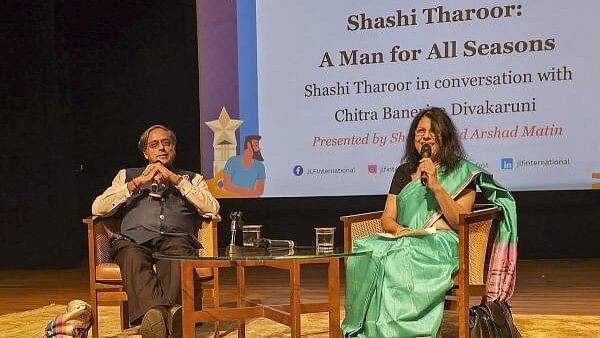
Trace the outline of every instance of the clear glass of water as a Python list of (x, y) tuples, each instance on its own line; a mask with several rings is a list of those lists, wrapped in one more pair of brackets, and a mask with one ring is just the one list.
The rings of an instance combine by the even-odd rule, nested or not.
[(315, 227), (315, 239), (316, 253), (332, 253), (334, 248), (334, 235), (335, 227)]
[(243, 231), (243, 237), (242, 235), (243, 242), (243, 246), (254, 246), (261, 237), (261, 229), (262, 225), (244, 225), (242, 229)]

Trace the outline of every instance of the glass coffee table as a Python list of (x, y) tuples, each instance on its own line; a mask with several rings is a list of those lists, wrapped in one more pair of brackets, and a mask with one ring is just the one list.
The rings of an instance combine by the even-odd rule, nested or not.
[[(176, 260), (180, 262), (181, 268), (183, 337), (195, 337), (195, 323), (200, 322), (216, 322), (215, 329), (215, 337), (218, 337), (218, 321), (238, 319), (238, 337), (245, 337), (245, 318), (264, 317), (283, 324), (289, 326), (291, 330), (291, 337), (301, 337), (300, 315), (306, 313), (329, 312), (329, 337), (340, 337), (340, 281), (339, 264), (340, 258), (366, 254), (370, 252), (343, 252), (343, 248), (334, 248), (332, 253), (317, 253), (315, 247), (296, 247), (292, 250), (286, 249), (267, 249), (247, 247), (236, 247), (232, 250), (220, 249), (218, 256), (178, 256), (159, 254), (152, 255), (158, 259)], [(282, 269), (289, 271), (289, 304), (279, 305), (268, 305), (246, 298), (245, 267), (261, 266)], [(310, 303), (302, 303), (300, 297), (301, 283), (300, 274), (301, 266), (309, 264), (327, 264), (328, 298), (326, 302)], [(215, 283), (214, 307), (196, 310), (194, 283), (194, 269), (203, 267), (214, 268)], [(222, 267), (236, 267), (237, 299), (237, 307), (222, 307), (219, 300), (218, 271)]]

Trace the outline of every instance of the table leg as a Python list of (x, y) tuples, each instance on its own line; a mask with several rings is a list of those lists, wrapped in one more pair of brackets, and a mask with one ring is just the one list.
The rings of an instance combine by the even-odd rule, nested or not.
[(329, 310), (329, 338), (336, 338), (340, 337), (340, 292), (339, 269), (339, 258), (333, 258), (329, 260), (328, 269), (328, 289), (330, 309)]
[[(219, 275), (218, 268), (214, 267), (213, 270), (213, 308), (219, 308), (220, 306), (220, 302)], [(219, 321), (215, 320), (214, 325), (213, 323), (214, 329), (214, 338), (219, 338), (220, 336)]]
[(193, 265), (188, 264), (186, 260), (180, 260), (181, 271), (182, 309), (182, 315), (183, 337), (195, 337), (195, 328), (194, 313), (195, 309), (194, 300), (194, 269)]
[[(238, 308), (245, 307), (246, 303), (245, 301), (246, 297), (245, 280), (245, 267), (238, 264), (236, 268), (237, 276), (237, 283), (238, 293), (237, 304)], [(238, 321), (238, 338), (245, 338), (245, 318), (240, 318)]]
[(300, 323), (301, 319), (300, 298), (300, 265), (296, 261), (292, 261), (290, 271), (290, 316), (290, 320), (291, 338), (299, 338), (301, 335)]

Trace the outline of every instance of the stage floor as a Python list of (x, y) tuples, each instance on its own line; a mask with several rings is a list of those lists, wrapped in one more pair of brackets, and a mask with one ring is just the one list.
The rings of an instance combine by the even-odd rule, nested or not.
[[(600, 259), (585, 259), (571, 260), (562, 259), (558, 260), (522, 260), (517, 263), (517, 284), (514, 296), (511, 301), (514, 313), (531, 314), (600, 315)], [(87, 267), (74, 269), (52, 270), (0, 270), (0, 315), (38, 308), (50, 304), (66, 304), (69, 300), (76, 299), (89, 300)], [(288, 301), (287, 282), (288, 274), (284, 271), (258, 267), (247, 269), (248, 296), (272, 303), (283, 303)], [(312, 300), (325, 299), (327, 287), (325, 266), (317, 265), (313, 266), (309, 265), (302, 269), (302, 299)], [(221, 269), (222, 302), (235, 302), (234, 283), (235, 274), (232, 269)], [(478, 299), (471, 299), (475, 304)], [(343, 274), (341, 284), (343, 288)]]

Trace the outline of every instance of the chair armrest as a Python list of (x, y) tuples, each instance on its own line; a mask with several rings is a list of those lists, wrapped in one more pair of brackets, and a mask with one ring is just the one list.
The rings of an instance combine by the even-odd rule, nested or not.
[(222, 218), (219, 214), (207, 213), (206, 213), (201, 215), (200, 216), (200, 217), (206, 220), (210, 220), (219, 222), (220, 220), (221, 222)]
[(374, 211), (372, 212), (363, 213), (348, 215), (340, 216), (339, 220), (340, 219), (343, 222), (347, 222), (351, 223), (381, 218), (383, 211)]
[(498, 214), (502, 211), (502, 208), (493, 204), (475, 204), (472, 211), (468, 213), (464, 213), (459, 215), (459, 222), (458, 227), (482, 221), (495, 219)]

